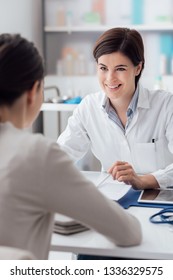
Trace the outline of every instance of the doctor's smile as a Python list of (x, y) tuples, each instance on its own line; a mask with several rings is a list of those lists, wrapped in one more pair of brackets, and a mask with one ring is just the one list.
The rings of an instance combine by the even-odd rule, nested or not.
[(118, 89), (121, 85), (120, 84), (118, 85), (112, 86), (108, 85), (106, 86), (110, 89)]
[(122, 85), (123, 84), (119, 84), (117, 85), (111, 86), (107, 84), (104, 85), (107, 87), (107, 91), (111, 93), (115, 93), (116, 94), (120, 89)]

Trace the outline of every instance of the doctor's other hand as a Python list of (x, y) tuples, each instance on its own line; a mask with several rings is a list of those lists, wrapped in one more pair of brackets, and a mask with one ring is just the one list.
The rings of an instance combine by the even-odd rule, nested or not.
[(150, 189), (159, 188), (159, 185), (157, 181), (154, 176), (150, 174), (142, 175), (137, 175), (132, 166), (128, 162), (122, 161), (117, 161), (109, 168), (107, 172), (112, 175), (112, 176), (114, 180), (118, 180), (120, 182), (124, 182), (125, 184), (132, 185), (133, 188), (136, 189), (142, 190), (143, 189)]

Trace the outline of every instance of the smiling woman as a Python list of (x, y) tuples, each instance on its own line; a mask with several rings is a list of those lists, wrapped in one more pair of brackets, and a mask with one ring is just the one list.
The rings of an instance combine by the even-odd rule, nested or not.
[(73, 116), (69, 119), (67, 127), (63, 133), (59, 137), (58, 142), (71, 156), (76, 161), (83, 157), (89, 148), (102, 164), (102, 169), (109, 172), (116, 180), (132, 185), (136, 189), (161, 188), (165, 188), (173, 184), (173, 111), (173, 94), (162, 90), (153, 91), (143, 88), (139, 81), (145, 64), (143, 40), (139, 32), (135, 30), (126, 28), (113, 28), (103, 33), (97, 40), (94, 46), (93, 53), (97, 66), (97, 76), (101, 87), (101, 91), (86, 96), (75, 110)]
[[(145, 61), (144, 56), (144, 47), (142, 38), (138, 31), (125, 28), (113, 28), (102, 34), (95, 43), (93, 53), (97, 66), (97, 76), (102, 90), (96, 93), (91, 94), (85, 97), (76, 109), (68, 122), (67, 129), (60, 135), (58, 142), (64, 150), (68, 152), (75, 161), (79, 160), (91, 148), (92, 152), (100, 161), (102, 165), (102, 169), (111, 174), (115, 180), (131, 185), (136, 189), (146, 189), (165, 188), (173, 184), (173, 94), (163, 91), (151, 91), (142, 87), (139, 82), (144, 66)], [(98, 256), (86, 256), (80, 255), (78, 259), (98, 259)], [(100, 259), (109, 259), (111, 258), (100, 257)]]

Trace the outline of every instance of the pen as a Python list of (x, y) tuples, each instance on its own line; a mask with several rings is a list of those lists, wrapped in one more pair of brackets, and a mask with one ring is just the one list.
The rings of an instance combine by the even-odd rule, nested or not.
[(108, 173), (104, 178), (99, 180), (99, 178), (96, 184), (97, 188), (98, 187), (108, 179), (108, 178), (112, 175)]

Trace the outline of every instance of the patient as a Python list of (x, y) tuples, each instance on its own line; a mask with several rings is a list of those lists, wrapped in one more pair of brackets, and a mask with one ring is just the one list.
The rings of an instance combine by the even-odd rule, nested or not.
[(0, 37), (0, 245), (18, 248), (29, 251), (38, 259), (47, 259), (48, 255), (54, 219), (54, 213), (57, 212), (72, 217), (85, 225), (103, 234), (118, 246), (131, 246), (140, 244), (141, 240), (141, 228), (137, 219), (129, 214), (116, 203), (108, 199), (98, 191), (94, 185), (89, 181), (79, 172), (70, 159), (59, 147), (59, 145), (45, 138), (39, 134), (33, 134), (24, 129), (30, 127), (38, 115), (43, 98), (44, 70), (42, 58), (33, 43), (23, 38), (19, 35), (2, 34)]

